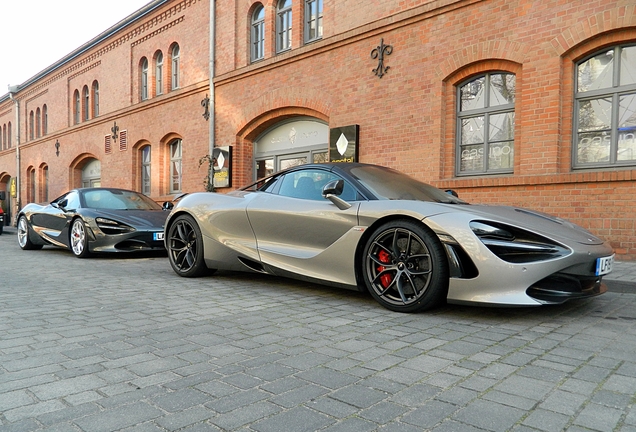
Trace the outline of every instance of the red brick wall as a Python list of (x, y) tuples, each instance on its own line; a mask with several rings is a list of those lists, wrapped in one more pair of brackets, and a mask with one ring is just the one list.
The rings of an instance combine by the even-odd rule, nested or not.
[[(636, 259), (636, 235), (632, 221), (636, 206), (633, 201), (635, 168), (572, 171), (572, 145), (573, 65), (578, 59), (610, 44), (636, 42), (636, 6), (630, 1), (493, 0), (485, 1), (414, 1), (324, 0), (324, 40), (302, 45), (302, 1), (294, 1), (294, 46), (290, 52), (274, 55), (275, 0), (261, 1), (266, 9), (266, 59), (249, 65), (249, 20), (256, 1), (217, 1), (217, 9), (225, 11), (217, 28), (217, 74), (215, 81), (217, 104), (216, 142), (234, 143), (234, 180), (238, 183), (252, 179), (253, 140), (265, 129), (292, 115), (310, 115), (328, 122), (330, 127), (360, 124), (360, 160), (394, 167), (441, 187), (457, 189), (468, 201), (526, 206), (569, 218), (610, 241), (622, 259)], [(516, 74), (517, 84), (514, 173), (510, 175), (456, 177), (455, 173), (456, 141), (455, 111), (456, 85), (474, 75), (498, 69)], [(378, 65), (369, 55), (382, 41), (393, 46), (393, 53), (384, 59), (390, 70), (381, 80), (370, 71)]]

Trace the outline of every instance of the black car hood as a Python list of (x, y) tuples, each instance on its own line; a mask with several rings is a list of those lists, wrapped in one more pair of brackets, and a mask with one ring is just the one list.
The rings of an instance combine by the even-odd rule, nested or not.
[(90, 210), (91, 216), (95, 218), (100, 217), (111, 219), (119, 222), (124, 223), (136, 228), (156, 228), (162, 230), (169, 212), (162, 210)]

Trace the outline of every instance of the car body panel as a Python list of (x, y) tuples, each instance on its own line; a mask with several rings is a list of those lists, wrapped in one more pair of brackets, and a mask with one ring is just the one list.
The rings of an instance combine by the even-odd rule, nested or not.
[[(409, 184), (404, 193), (410, 199), (387, 199), (373, 192), (386, 186), (360, 183), (349, 166), (361, 171), (367, 164), (325, 164), (297, 167), (272, 176), (274, 186), (259, 186), (225, 194), (209, 193), (194, 193), (179, 201), (166, 221), (166, 236), (171, 222), (180, 214), (187, 213), (194, 217), (204, 237), (205, 264), (211, 268), (262, 272), (362, 290), (360, 271), (360, 255), (372, 231), (391, 220), (412, 220), (431, 231), (445, 247), (452, 270), (449, 280), (447, 301), (457, 303), (480, 303), (498, 305), (535, 306), (605, 293), (606, 287), (594, 273), (594, 264), (597, 258), (612, 256), (613, 250), (607, 243), (571, 222), (535, 211), (516, 207), (471, 205), (427, 189), (425, 200), (414, 199), (418, 193), (416, 185)], [(320, 200), (278, 195), (275, 184), (277, 177), (304, 170), (325, 170), (351, 184), (358, 192), (358, 198), (343, 205), (327, 195)], [(530, 258), (524, 263), (511, 261), (478, 236), (471, 225), (476, 222), (508, 227), (546, 244), (557, 252), (547, 257)], [(571, 277), (587, 288), (574, 292), (553, 287), (559, 279)], [(469, 271), (453, 265), (457, 252), (470, 267)], [(519, 246), (533, 248), (535, 243), (521, 238)], [(384, 168), (372, 166), (380, 174)], [(549, 294), (543, 294), (547, 285)]]

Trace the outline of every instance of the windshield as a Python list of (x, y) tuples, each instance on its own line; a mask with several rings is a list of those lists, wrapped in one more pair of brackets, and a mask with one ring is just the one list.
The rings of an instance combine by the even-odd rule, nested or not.
[(350, 174), (354, 177), (365, 187), (380, 199), (397, 200), (412, 200), (445, 203), (456, 204), (467, 204), (464, 201), (448, 193), (430, 185), (414, 179), (407, 175), (395, 170), (384, 167), (368, 165), (351, 168)]
[(121, 210), (162, 210), (158, 204), (144, 195), (130, 191), (102, 189), (89, 190), (84, 192), (83, 196), (86, 208), (98, 209)]

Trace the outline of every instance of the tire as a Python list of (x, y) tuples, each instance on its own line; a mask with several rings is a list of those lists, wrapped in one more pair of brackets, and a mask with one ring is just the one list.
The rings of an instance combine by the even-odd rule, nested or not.
[(3, 233), (3, 226), (4, 225), (0, 224), (0, 235), (4, 234)]
[(449, 275), (448, 262), (441, 243), (435, 235), (423, 226), (411, 221), (402, 220), (387, 223), (381, 226), (372, 233), (364, 249), (362, 263), (364, 281), (370, 293), (381, 305), (390, 310), (400, 312), (417, 312), (433, 308), (445, 303), (448, 291)]
[(37, 250), (42, 249), (42, 245), (35, 244), (30, 240), (31, 232), (26, 216), (23, 215), (19, 217), (17, 227), (17, 232), (18, 242), (21, 249), (26, 250)]
[(76, 257), (81, 258), (85, 258), (91, 255), (88, 246), (88, 236), (86, 230), (86, 226), (83, 220), (79, 218), (77, 218), (72, 221), (71, 228), (69, 235), (69, 247)]
[(167, 247), (169, 260), (173, 269), (179, 276), (186, 277), (200, 277), (211, 271), (206, 267), (204, 259), (203, 238), (199, 227), (195, 220), (190, 215), (184, 214), (177, 217), (168, 230)]

